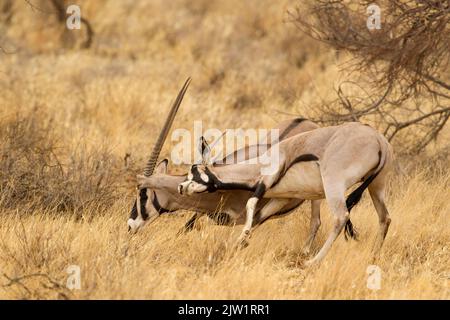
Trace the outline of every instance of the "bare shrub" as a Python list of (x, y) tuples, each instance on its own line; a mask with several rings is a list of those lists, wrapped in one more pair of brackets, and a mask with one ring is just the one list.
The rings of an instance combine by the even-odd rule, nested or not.
[[(351, 2), (343, 0), (308, 1), (289, 14), (295, 24), (304, 32), (314, 38), (340, 51), (351, 53), (352, 59), (342, 66), (344, 70), (350, 72), (354, 80), (342, 82), (336, 90), (337, 98), (319, 109), (322, 115), (317, 121), (324, 123), (334, 123), (344, 121), (354, 121), (370, 119), (375, 122), (390, 140), (400, 137), (399, 149), (406, 153), (416, 153), (423, 150), (431, 141), (435, 140), (450, 118), (450, 86), (448, 75), (450, 60), (450, 0), (434, 1), (425, 0), (409, 1), (378, 1), (382, 14), (381, 29), (369, 30), (366, 24), (368, 1)], [(356, 79), (355, 74), (361, 74), (365, 76)]]
[(9, 208), (17, 208), (24, 205), (59, 211), (76, 213), (81, 215), (84, 208), (94, 206), (100, 210), (107, 208), (117, 196), (118, 179), (119, 175), (115, 165), (121, 162), (115, 159), (106, 147), (101, 146), (93, 151), (82, 144), (65, 154), (67, 150), (63, 147), (62, 138), (56, 134), (55, 125), (51, 118), (46, 118), (39, 110), (35, 109), (27, 115), (16, 114), (9, 118), (0, 120), (0, 197), (2, 205)]
[[(30, 6), (31, 9), (42, 14), (55, 18), (60, 26), (62, 34), (61, 35), (61, 41), (65, 47), (73, 47), (75, 43), (73, 34), (67, 29), (66, 24), (67, 15), (66, 12), (68, 6), (73, 4), (69, 2), (64, 0), (45, 0), (41, 1), (38, 5), (29, 0), (25, 0), (26, 4)], [(94, 36), (94, 31), (92, 26), (88, 19), (86, 19), (83, 15), (80, 17), (80, 21), (86, 29), (85, 36), (80, 45), (81, 49), (89, 49), (92, 44)]]

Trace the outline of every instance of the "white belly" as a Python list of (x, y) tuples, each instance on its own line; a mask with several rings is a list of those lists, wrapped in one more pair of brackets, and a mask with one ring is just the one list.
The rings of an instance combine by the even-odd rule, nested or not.
[(268, 198), (295, 198), (312, 200), (324, 198), (324, 193), (320, 169), (316, 162), (300, 162), (292, 166), (273, 188), (268, 189), (264, 196)]

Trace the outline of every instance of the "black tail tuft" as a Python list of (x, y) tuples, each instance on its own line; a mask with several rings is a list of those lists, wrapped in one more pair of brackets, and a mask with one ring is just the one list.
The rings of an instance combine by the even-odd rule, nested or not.
[[(349, 214), (351, 210), (360, 200), (364, 191), (376, 177), (378, 173), (375, 173), (367, 178), (361, 185), (350, 194), (346, 200), (346, 204)], [(349, 218), (345, 226), (345, 230), (344, 234), (346, 241), (349, 237), (356, 240), (357, 240), (358, 233), (357, 232), (354, 227), (352, 223)]]
[[(365, 180), (364, 180), (362, 184), (351, 193), (346, 200), (346, 206), (349, 213), (354, 206), (359, 202), (361, 198), (363, 193), (377, 176), (378, 174), (384, 166), (384, 163), (382, 163), (382, 155), (381, 150), (378, 152), (379, 158), (379, 162), (376, 167), (376, 171)], [(346, 241), (350, 237), (357, 240), (358, 234), (349, 218), (345, 226), (345, 231), (344, 233)], [(380, 166), (381, 163), (381, 168)]]
[[(363, 193), (374, 179), (376, 178), (378, 174), (384, 166), (384, 164), (382, 164), (382, 166), (378, 169), (371, 175), (365, 180), (364, 180), (362, 184), (349, 195), (346, 201), (346, 204), (349, 214), (351, 210), (361, 199)], [(382, 160), (381, 158), (382, 156), (381, 151), (378, 152), (379, 158), (379, 164), (378, 162), (376, 169), (380, 164)]]
[(349, 195), (346, 201), (346, 205), (349, 212), (349, 214), (351, 210), (360, 200), (364, 191), (369, 185), (376, 177), (378, 173), (375, 173), (367, 178), (362, 184)]
[(348, 238), (351, 238), (355, 240), (358, 240), (358, 233), (354, 227), (350, 219), (346, 221), (348, 222), (346, 223), (344, 232), (345, 240), (348, 240)]

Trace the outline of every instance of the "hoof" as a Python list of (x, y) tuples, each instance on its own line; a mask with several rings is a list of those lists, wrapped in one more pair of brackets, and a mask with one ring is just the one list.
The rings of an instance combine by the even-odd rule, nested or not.
[(238, 242), (238, 246), (241, 250), (242, 249), (246, 248), (249, 244), (249, 243), (247, 239), (243, 239)]
[(236, 242), (236, 247), (240, 249), (246, 248), (249, 244), (248, 240), (249, 236), (249, 232), (247, 230), (244, 234), (239, 237), (237, 243)]

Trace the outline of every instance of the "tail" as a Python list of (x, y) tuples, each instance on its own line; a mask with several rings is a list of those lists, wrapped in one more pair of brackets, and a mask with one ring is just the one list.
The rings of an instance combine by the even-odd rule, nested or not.
[[(347, 209), (350, 214), (351, 209), (360, 201), (360, 200), (364, 191), (375, 178), (376, 177), (378, 173), (375, 173), (370, 176), (356, 189), (347, 197), (346, 202)], [(353, 225), (350, 219), (349, 218), (345, 226), (344, 236), (347, 241), (348, 237), (352, 238), (356, 240), (357, 240), (358, 234)]]
[(358, 233), (354, 227), (350, 219), (348, 219), (345, 225), (345, 226), (344, 232), (345, 240), (348, 240), (349, 237), (355, 240), (358, 240)]
[[(378, 153), (379, 157), (379, 161), (375, 169), (374, 173), (369, 176), (366, 180), (364, 180), (362, 184), (350, 194), (346, 200), (346, 205), (349, 213), (354, 206), (359, 202), (362, 196), (363, 192), (367, 189), (370, 184), (377, 176), (384, 166), (386, 161), (386, 154), (381, 151), (381, 144), (380, 149)], [(344, 234), (346, 241), (349, 237), (357, 240), (358, 234), (349, 218), (345, 226)]]

